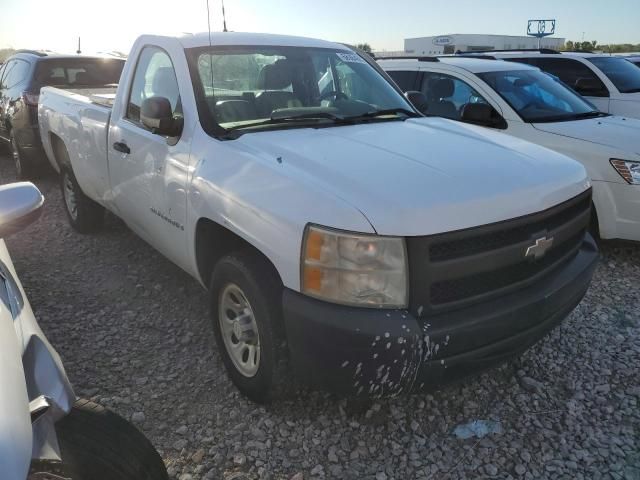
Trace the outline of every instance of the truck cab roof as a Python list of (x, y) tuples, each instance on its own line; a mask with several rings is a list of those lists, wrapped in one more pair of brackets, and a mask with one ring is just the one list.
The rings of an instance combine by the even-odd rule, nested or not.
[(176, 39), (185, 49), (203, 47), (207, 47), (211, 44), (215, 46), (234, 45), (253, 45), (276, 46), (292, 46), (324, 48), (342, 49), (347, 50), (347, 47), (341, 44), (327, 41), (303, 37), (295, 36), (261, 33), (229, 32), (202, 32), (198, 33), (184, 33), (174, 36), (143, 35), (139, 40), (141, 41), (146, 40), (148, 41), (162, 39)]

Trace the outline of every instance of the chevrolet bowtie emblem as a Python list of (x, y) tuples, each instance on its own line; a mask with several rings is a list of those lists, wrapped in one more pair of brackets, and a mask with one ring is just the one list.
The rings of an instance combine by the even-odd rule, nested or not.
[(535, 244), (528, 247), (525, 254), (525, 258), (531, 258), (538, 259), (542, 258), (551, 247), (553, 243), (554, 238), (541, 237), (541, 238), (536, 239)]

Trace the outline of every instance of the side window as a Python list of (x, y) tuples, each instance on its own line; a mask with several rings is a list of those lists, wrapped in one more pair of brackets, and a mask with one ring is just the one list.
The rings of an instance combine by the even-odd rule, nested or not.
[(156, 47), (145, 47), (139, 57), (134, 76), (128, 104), (126, 117), (141, 126), (140, 119), (140, 109), (143, 101), (148, 98), (158, 96), (167, 98), (171, 104), (173, 115), (182, 115), (179, 91), (175, 71), (169, 56), (165, 51)]
[(6, 265), (0, 261), (0, 302), (4, 305), (14, 318), (19, 314), (24, 306), (24, 301), (19, 288)]
[(30, 68), (30, 64), (28, 62), (21, 60), (17, 59), (12, 61), (10, 65), (8, 66), (3, 79), (3, 88), (11, 88), (23, 82), (27, 77)]
[[(580, 93), (591, 96), (598, 97), (605, 97), (609, 96), (608, 90), (604, 84), (591, 69), (579, 61), (570, 59), (542, 58), (538, 58), (536, 64), (539, 68), (557, 77), (563, 82)], [(585, 91), (585, 86), (587, 86), (589, 91)]]
[(411, 91), (416, 89), (418, 72), (414, 71), (389, 71), (387, 72), (403, 92)]
[[(8, 312), (11, 312), (11, 306), (9, 298), (8, 286), (6, 281), (4, 278), (2, 273), (0, 271), (0, 311), (3, 305)], [(1, 317), (0, 320), (1, 322)]]
[(4, 65), (0, 65), (0, 88), (2, 88), (2, 79), (7, 66), (7, 63), (2, 64)]
[(467, 83), (455, 77), (441, 73), (431, 72), (424, 72), (421, 86), (421, 90), (427, 98), (428, 106), (426, 113), (429, 115), (439, 116), (455, 120), (461, 120), (462, 111), (465, 105), (471, 103), (478, 103), (489, 104), (484, 98)]

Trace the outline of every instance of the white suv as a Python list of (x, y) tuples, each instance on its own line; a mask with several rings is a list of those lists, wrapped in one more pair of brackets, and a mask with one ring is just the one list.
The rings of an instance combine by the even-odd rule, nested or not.
[(598, 111), (580, 96), (552, 76), (528, 65), (480, 58), (456, 57), (424, 58), (384, 60), (378, 62), (404, 91), (420, 91), (426, 95), (426, 109), (423, 113), (488, 127), (552, 149), (576, 159), (584, 165), (593, 182), (593, 198), (600, 237), (607, 239), (622, 239), (640, 241), (640, 120), (612, 116)]
[(607, 113), (635, 118), (640, 118), (640, 70), (624, 58), (603, 54), (596, 54), (577, 52), (549, 53), (529, 52), (499, 52), (489, 54), (497, 59), (525, 63), (535, 66), (557, 77), (589, 100), (600, 110)]

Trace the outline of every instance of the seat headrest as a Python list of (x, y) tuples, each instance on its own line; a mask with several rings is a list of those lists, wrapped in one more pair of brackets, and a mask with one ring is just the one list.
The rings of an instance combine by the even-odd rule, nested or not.
[(448, 78), (442, 78), (435, 81), (431, 88), (432, 96), (439, 99), (451, 97), (454, 93), (455, 88), (453, 80)]
[(258, 88), (266, 90), (281, 90), (292, 84), (293, 76), (292, 66), (289, 60), (285, 59), (280, 59), (272, 64), (265, 65), (259, 73), (258, 82)]
[(83, 85), (87, 85), (91, 83), (92, 83), (92, 77), (89, 73), (85, 72), (78, 72), (75, 77), (74, 83), (76, 84)]
[(171, 100), (175, 97), (178, 90), (177, 81), (172, 67), (160, 67), (156, 72), (152, 84), (152, 88), (154, 96), (159, 96), (167, 98)]

